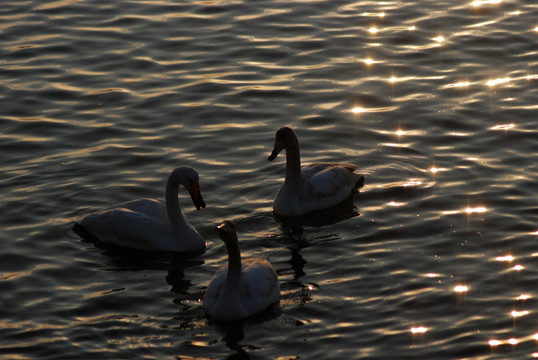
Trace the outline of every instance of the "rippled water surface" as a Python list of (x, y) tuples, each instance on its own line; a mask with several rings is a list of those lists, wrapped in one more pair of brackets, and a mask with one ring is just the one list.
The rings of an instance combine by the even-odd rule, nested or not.
[[(6, 359), (143, 358), (220, 359), (231, 357), (261, 359), (520, 359), (538, 357), (538, 202), (536, 182), (538, 175), (538, 5), (532, 1), (229, 1), (7, 1), (0, 4), (0, 151), (0, 225), (0, 356)], [(209, 246), (202, 255), (149, 254), (101, 248), (82, 240), (70, 230), (75, 218), (124, 201), (145, 197), (162, 198), (169, 171), (184, 164), (198, 170), (207, 208), (196, 212), (185, 191), (179, 194), (184, 213), (206, 238)], [(356, 164), (365, 175), (365, 185), (354, 199), (356, 216), (333, 221), (282, 222), (272, 215), (272, 201), (284, 177), (285, 156), (267, 162), (277, 128), (287, 124), (297, 129), (304, 161), (344, 161)], [(213, 273), (226, 261), (226, 251), (213, 228), (224, 218), (236, 221), (243, 255), (269, 255), (277, 271), (282, 291), (279, 312), (237, 324), (216, 324), (205, 317), (201, 300)]]

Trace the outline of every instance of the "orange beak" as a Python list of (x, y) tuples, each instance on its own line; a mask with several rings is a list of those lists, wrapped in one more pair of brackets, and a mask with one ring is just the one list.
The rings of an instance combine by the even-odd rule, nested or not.
[(201, 208), (205, 208), (206, 206), (201, 194), (200, 189), (199, 183), (195, 182), (193, 182), (190, 187), (189, 190), (190, 195), (194, 205), (198, 211)]

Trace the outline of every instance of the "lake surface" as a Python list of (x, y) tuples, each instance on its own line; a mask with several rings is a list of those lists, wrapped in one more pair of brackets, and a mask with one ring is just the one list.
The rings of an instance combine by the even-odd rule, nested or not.
[[(0, 356), (4, 359), (225, 359), (523, 359), (538, 356), (538, 5), (533, 1), (211, 1), (7, 1), (0, 4), (0, 153), (0, 244)], [(197, 256), (136, 252), (102, 248), (81, 240), (70, 228), (76, 218), (121, 202), (144, 197), (161, 198), (169, 171), (185, 164), (197, 169), (207, 208), (197, 212), (185, 191), (180, 192), (180, 203), (185, 214), (207, 240), (208, 250)], [(356, 215), (332, 221), (283, 222), (272, 215), (272, 202), (284, 177), (285, 156), (267, 162), (276, 130), (285, 124), (294, 128), (300, 138), (303, 162), (342, 161), (353, 163), (365, 174), (365, 187), (353, 198)], [(205, 318), (201, 300), (213, 273), (226, 261), (226, 251), (213, 228), (226, 218), (236, 222), (243, 256), (268, 255), (277, 271), (281, 287), (280, 312), (234, 324), (218, 324)]]

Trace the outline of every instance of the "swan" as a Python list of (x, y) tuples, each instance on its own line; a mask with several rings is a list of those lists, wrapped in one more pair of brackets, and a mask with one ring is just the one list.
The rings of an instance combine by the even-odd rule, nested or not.
[(141, 199), (120, 204), (112, 208), (87, 215), (75, 223), (73, 230), (82, 237), (90, 237), (100, 242), (113, 244), (134, 249), (181, 252), (192, 252), (205, 249), (205, 241), (195, 228), (190, 224), (181, 211), (178, 199), (178, 191), (179, 185), (183, 185), (189, 192), (197, 210), (206, 206), (200, 192), (198, 173), (190, 167), (184, 166), (173, 170), (169, 176), (166, 186), (165, 200)]
[(243, 319), (260, 312), (279, 302), (280, 296), (280, 287), (275, 270), (268, 260), (261, 258), (249, 258), (242, 261), (235, 226), (231, 221), (225, 221), (216, 228), (226, 246), (228, 254), (228, 264), (221, 267), (216, 273), (210, 283), (204, 297), (203, 305), (206, 312), (212, 319), (226, 321)]
[(305, 166), (301, 169), (299, 141), (295, 132), (289, 127), (282, 127), (277, 131), (273, 150), (268, 159), (270, 161), (274, 160), (282, 150), (286, 149), (286, 168), (285, 179), (274, 201), (273, 212), (277, 215), (287, 217), (293, 217), (328, 208), (339, 204), (355, 193), (359, 187), (363, 185), (364, 175), (355, 173), (356, 166), (348, 163), (315, 163)]

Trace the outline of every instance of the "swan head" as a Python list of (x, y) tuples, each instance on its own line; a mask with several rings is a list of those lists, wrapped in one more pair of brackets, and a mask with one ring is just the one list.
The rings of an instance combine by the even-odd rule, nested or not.
[(170, 177), (176, 184), (180, 184), (184, 186), (188, 191), (195, 206), (197, 210), (207, 207), (203, 199), (200, 191), (199, 178), (199, 174), (191, 167), (184, 166), (174, 169)]
[(217, 226), (215, 230), (218, 232), (220, 237), (223, 242), (227, 243), (231, 241), (233, 241), (237, 242), (237, 235), (235, 226), (232, 221), (226, 220), (221, 223), (221, 224)]
[(270, 161), (274, 160), (282, 150), (292, 146), (298, 146), (298, 140), (294, 130), (287, 126), (285, 127), (281, 127), (277, 132), (275, 138), (275, 142), (273, 150), (271, 154), (268, 158), (269, 162)]

